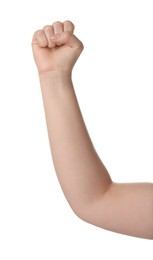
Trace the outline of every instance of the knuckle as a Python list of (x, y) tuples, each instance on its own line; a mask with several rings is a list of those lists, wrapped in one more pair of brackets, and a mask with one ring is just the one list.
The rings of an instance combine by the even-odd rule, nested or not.
[(43, 27), (44, 32), (45, 31), (47, 31), (51, 30), (52, 26), (51, 25), (47, 25)]
[(65, 31), (65, 36), (68, 38), (72, 37), (73, 34), (71, 32), (67, 31)]
[(38, 30), (33, 34), (37, 36), (41, 34), (42, 34), (42, 30)]
[(42, 34), (43, 31), (42, 30), (39, 30), (35, 31), (35, 32), (33, 36), (33, 39), (39, 39), (39, 38)]
[(72, 33), (68, 31), (65, 31), (67, 32), (63, 32), (65, 33), (65, 37), (67, 41), (70, 41), (73, 36), (74, 36), (73, 33)]
[(53, 22), (53, 29), (55, 34), (60, 33), (63, 31), (63, 23), (62, 23), (58, 21), (57, 20), (54, 24)]
[(73, 31), (75, 27), (73, 23), (69, 20), (65, 20), (63, 24), (67, 24), (68, 26), (72, 28)]
[(55, 21), (52, 25), (53, 27), (58, 25), (63, 24), (59, 21)]
[(83, 51), (84, 47), (83, 43), (80, 41), (79, 40), (76, 46), (76, 54), (77, 52), (79, 56), (82, 51)]
[(33, 36), (32, 43), (33, 45), (38, 44), (40, 44), (41, 43), (43, 39), (43, 34), (44, 36), (43, 31), (44, 30), (39, 30), (35, 31), (35, 32)]
[(80, 43), (79, 44), (81, 49), (83, 50), (84, 49), (84, 45), (80, 40)]

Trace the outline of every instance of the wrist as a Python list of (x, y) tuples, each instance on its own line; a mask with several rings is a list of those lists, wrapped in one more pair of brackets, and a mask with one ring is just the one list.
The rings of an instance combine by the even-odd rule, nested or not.
[(51, 70), (53, 71), (48, 71), (44, 72), (46, 71), (42, 72), (38, 72), (39, 74), (39, 78), (43, 78), (41, 79), (47, 78), (59, 76), (62, 77), (68, 76), (66, 77), (71, 76), (72, 72), (73, 71), (58, 70)]
[(72, 83), (72, 79), (71, 79), (72, 77), (71, 72), (59, 71), (49, 71), (51, 72), (47, 72), (39, 73), (39, 75), (40, 83), (42, 88), (48, 86), (49, 88), (53, 88), (52, 87), (56, 89), (57, 88), (59, 88), (63, 86), (68, 85)]

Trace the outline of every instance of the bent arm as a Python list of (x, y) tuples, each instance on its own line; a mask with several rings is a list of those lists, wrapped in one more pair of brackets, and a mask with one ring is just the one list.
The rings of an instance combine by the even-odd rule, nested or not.
[(70, 205), (76, 214), (85, 221), (105, 229), (133, 236), (148, 238), (153, 238), (153, 184), (117, 184), (113, 183), (107, 170), (100, 159), (95, 150), (92, 143), (85, 125), (76, 97), (71, 78), (57, 73), (58, 72), (51, 72), (49, 77), (42, 77), (40, 80), (46, 118), (48, 133), (53, 161), (58, 178), (62, 189)]
[(64, 193), (69, 203), (76, 214), (80, 215), (84, 208), (94, 200), (105, 192), (111, 183), (111, 179), (106, 169), (102, 163), (95, 150), (89, 136), (83, 119), (80, 110), (75, 93), (72, 83), (71, 78), (66, 76), (60, 75), (52, 71), (50, 79), (41, 79), (41, 86), (42, 92), (49, 138), (51, 150), (56, 173)]

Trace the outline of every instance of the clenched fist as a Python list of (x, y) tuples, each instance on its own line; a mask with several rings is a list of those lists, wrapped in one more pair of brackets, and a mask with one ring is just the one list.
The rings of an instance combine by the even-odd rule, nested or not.
[(40, 76), (43, 74), (47, 74), (54, 71), (58, 72), (71, 73), (73, 67), (76, 61), (81, 53), (83, 49), (83, 45), (81, 41), (73, 34), (74, 28), (73, 22), (68, 21), (62, 22), (56, 22), (51, 25), (46, 26), (41, 30), (36, 31), (33, 36), (32, 43), (33, 54), (38, 70)]

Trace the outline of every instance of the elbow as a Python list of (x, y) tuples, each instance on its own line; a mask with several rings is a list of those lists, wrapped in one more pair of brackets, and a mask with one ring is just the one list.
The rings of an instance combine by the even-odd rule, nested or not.
[(105, 201), (105, 195), (110, 192), (109, 191), (112, 183), (110, 184), (109, 184), (106, 190), (100, 193), (102, 194), (98, 196), (97, 195), (91, 198), (91, 196), (85, 200), (76, 199), (74, 202), (74, 196), (71, 204), (70, 201), (68, 201), (71, 208), (74, 214), (81, 220), (85, 222), (93, 225), (99, 227), (106, 229), (107, 229), (107, 227), (105, 228), (106, 220), (107, 216), (106, 218)]
[(85, 222), (89, 224), (93, 224), (90, 220), (90, 219), (88, 211), (84, 208), (83, 210), (79, 210), (71, 207), (72, 210), (76, 217), (80, 220)]
[(76, 217), (83, 221), (87, 223), (90, 223), (90, 219), (92, 215), (92, 212), (90, 204), (89, 206), (88, 203), (82, 203), (82, 201), (78, 202), (77, 200), (77, 203), (70, 203), (68, 200), (68, 203), (72, 211)]
[[(98, 198), (93, 201), (93, 200), (86, 202), (83, 203), (82, 201), (79, 203), (72, 203), (71, 208), (76, 216), (81, 220), (85, 222), (109, 231), (115, 232), (126, 235), (144, 239), (153, 240), (153, 203), (152, 198), (149, 204), (149, 208), (148, 209), (141, 219), (141, 220), (138, 218), (139, 221), (135, 222), (132, 221), (133, 225), (133, 227), (130, 231), (131, 223), (129, 218), (128, 221), (123, 221), (123, 225), (120, 225), (121, 216), (120, 211), (112, 211), (113, 206), (111, 197), (109, 193), (110, 189), (107, 189), (108, 192), (103, 194), (100, 199)], [(117, 223), (114, 222), (114, 216), (113, 212), (115, 212), (119, 215)]]
[(95, 211), (93, 209), (93, 211), (88, 209), (80, 210), (82, 211), (75, 210), (72, 208), (73, 211), (76, 216), (81, 220), (87, 223), (95, 226), (96, 227), (111, 231), (116, 233), (120, 233), (121, 234), (130, 236), (135, 237), (142, 239), (149, 240), (153, 240), (153, 220), (149, 230), (146, 230), (136, 233), (135, 232), (130, 234), (125, 232), (120, 231), (120, 228), (117, 229), (119, 230), (112, 228), (110, 228), (109, 225), (106, 224), (105, 221), (108, 222), (102, 218), (100, 222), (99, 221), (96, 217), (95, 215)]
[[(105, 229), (105, 225), (102, 227), (101, 225), (104, 219), (102, 218), (101, 217), (99, 222), (99, 213), (98, 215), (99, 209), (99, 201), (100, 203), (101, 205), (101, 199), (100, 202), (98, 199), (93, 202), (86, 202), (82, 203), (82, 200), (80, 203), (72, 204), (72, 205), (69, 203), (71, 209), (77, 218), (78, 218), (83, 221), (87, 223), (95, 226), (100, 227)], [(102, 215), (105, 216), (105, 213)], [(102, 210), (101, 208), (100, 212)]]
[(82, 206), (77, 204), (78, 205), (72, 205), (69, 203), (71, 209), (75, 215), (76, 217), (85, 222), (89, 223), (88, 217), (89, 215), (88, 210), (86, 205)]

